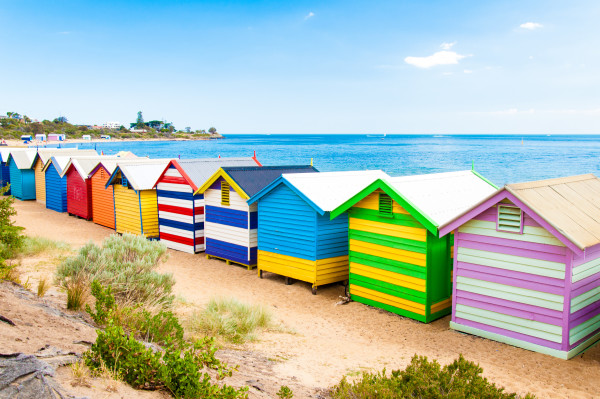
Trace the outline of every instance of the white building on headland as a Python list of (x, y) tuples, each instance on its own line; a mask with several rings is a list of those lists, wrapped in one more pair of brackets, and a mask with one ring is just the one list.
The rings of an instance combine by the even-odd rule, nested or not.
[(103, 128), (112, 129), (118, 129), (123, 125), (119, 122), (113, 121), (115, 122), (107, 122), (102, 125)]

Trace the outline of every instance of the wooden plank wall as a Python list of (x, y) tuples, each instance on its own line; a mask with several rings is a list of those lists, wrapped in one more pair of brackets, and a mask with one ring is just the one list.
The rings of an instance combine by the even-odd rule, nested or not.
[[(380, 215), (379, 210), (379, 196), (382, 191), (376, 190), (349, 210), (350, 268), (350, 292), (354, 300), (383, 309), (424, 322), (428, 322), (450, 312), (450, 272), (451, 266), (446, 238), (440, 239), (430, 234), (419, 222), (397, 203), (393, 201), (393, 217)], [(430, 262), (437, 271), (429, 278), (443, 280), (438, 284), (428, 284), (428, 266)], [(428, 241), (434, 242), (437, 252), (428, 257)], [(432, 286), (428, 292), (428, 285)]]
[(455, 264), (455, 289), (452, 327), (457, 329), (495, 338), (504, 342), (534, 350), (555, 354), (563, 349), (563, 318), (566, 266), (570, 251), (549, 232), (525, 213), (523, 234), (496, 231), (497, 207), (493, 206), (459, 228), (455, 238), (456, 255)]
[(78, 216), (88, 220), (92, 219), (91, 198), (91, 192), (89, 179), (84, 180), (78, 172), (74, 168), (70, 168), (66, 175), (67, 185), (67, 213)]
[(44, 165), (39, 157), (34, 166), (35, 181), (36, 193), (36, 201), (45, 204), (46, 199), (45, 178), (45, 174), (42, 170)]
[(229, 205), (221, 205), (221, 182), (225, 179), (219, 178), (204, 194), (206, 219), (205, 226), (206, 254), (250, 266), (257, 264), (257, 205), (253, 203), (250, 207), (243, 198), (230, 186)]
[(140, 204), (143, 234), (148, 238), (159, 238), (159, 222), (157, 204), (157, 197), (156, 190), (152, 189), (150, 190), (143, 190), (138, 192)]
[(66, 183), (67, 183), (66, 176), (61, 178), (53, 163), (45, 170), (46, 194), (46, 208), (59, 212), (66, 212), (67, 210)]
[(132, 189), (122, 186), (119, 178), (118, 182), (113, 185), (114, 192), (115, 222), (116, 224), (115, 229), (117, 233), (130, 233), (138, 235), (142, 234), (140, 207), (139, 197), (137, 193)]
[(104, 188), (110, 177), (110, 174), (102, 166), (91, 176), (92, 206), (92, 214), (93, 222), (100, 225), (113, 229), (115, 229), (115, 218), (113, 190), (113, 186), (111, 184), (108, 188)]
[(196, 253), (204, 250), (204, 202), (203, 195), (193, 195), (193, 189), (176, 168), (171, 166), (157, 184), (157, 191), (159, 230), (160, 240), (169, 248), (189, 253)]

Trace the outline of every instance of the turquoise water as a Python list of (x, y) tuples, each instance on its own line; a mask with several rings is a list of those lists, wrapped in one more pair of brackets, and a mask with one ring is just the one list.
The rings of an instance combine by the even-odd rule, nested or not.
[(384, 138), (361, 135), (227, 135), (227, 139), (204, 141), (120, 142), (78, 145), (82, 148), (94, 148), (107, 154), (113, 154), (122, 150), (131, 151), (140, 156), (161, 157), (179, 157), (183, 158), (249, 156), (255, 151), (260, 162), (266, 165), (309, 164), (312, 157), (316, 167), (321, 171), (381, 169), (393, 176), (462, 170), (471, 168), (472, 161), (477, 170), (498, 185), (510, 183), (579, 174), (592, 173), (600, 176), (600, 135), (588, 136), (515, 136), (501, 135), (487, 136), (460, 135), (452, 136), (408, 135), (389, 135)]

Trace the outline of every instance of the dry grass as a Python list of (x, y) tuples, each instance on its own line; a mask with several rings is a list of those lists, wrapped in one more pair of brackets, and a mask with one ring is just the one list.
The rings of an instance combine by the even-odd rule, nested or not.
[(25, 236), (22, 245), (20, 252), (21, 255), (27, 257), (35, 256), (44, 253), (58, 253), (56, 252), (62, 253), (71, 251), (71, 246), (64, 242), (60, 241), (56, 241), (41, 237), (31, 237)]
[(73, 379), (71, 383), (72, 386), (81, 386), (90, 388), (91, 386), (90, 380), (91, 376), (90, 370), (85, 364), (84, 360), (82, 359), (70, 365), (71, 370)]
[(46, 293), (50, 287), (50, 282), (49, 284), (48, 279), (45, 275), (43, 278), (42, 276), (38, 282), (37, 291), (37, 296), (39, 297), (43, 297)]
[(88, 299), (90, 295), (89, 286), (86, 279), (76, 276), (66, 281), (65, 287), (67, 292), (67, 309), (74, 310), (82, 310)]
[(263, 306), (244, 304), (235, 299), (230, 299), (220, 298), (218, 299), (211, 299), (205, 309), (193, 313), (188, 321), (188, 328), (192, 334), (207, 336), (214, 336), (223, 341), (232, 343), (239, 344), (256, 339), (256, 333), (272, 326), (272, 315), (270, 311)]

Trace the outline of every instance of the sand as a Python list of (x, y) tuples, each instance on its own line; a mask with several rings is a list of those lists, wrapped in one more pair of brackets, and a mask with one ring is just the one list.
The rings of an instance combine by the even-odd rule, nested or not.
[[(256, 272), (215, 260), (207, 260), (203, 254), (192, 255), (169, 250), (170, 258), (159, 270), (172, 273), (176, 280), (175, 292), (189, 304), (184, 307), (201, 306), (214, 296), (234, 297), (245, 302), (262, 304), (270, 308), (286, 329), (294, 333), (268, 332), (261, 335), (257, 341), (224, 353), (241, 366), (236, 382), (243, 383), (264, 372), (267, 377), (259, 382), (267, 392), (276, 392), (280, 384), (287, 384), (293, 389), (296, 397), (314, 397), (319, 390), (332, 386), (344, 375), (352, 376), (363, 370), (372, 370), (405, 368), (414, 354), (424, 355), (443, 364), (449, 363), (461, 353), (468, 359), (480, 363), (486, 377), (509, 390), (522, 394), (530, 392), (541, 398), (599, 398), (598, 382), (600, 378), (600, 345), (575, 358), (567, 361), (449, 330), (449, 316), (429, 324), (424, 324), (354, 302), (336, 306), (344, 292), (342, 285), (332, 285), (320, 288), (317, 296), (311, 295), (309, 284), (298, 282), (286, 287), (281, 277), (266, 273), (264, 279), (259, 279)], [(113, 232), (93, 223), (48, 210), (38, 203), (15, 201), (17, 224), (25, 227), (26, 235), (41, 236), (70, 243), (76, 248), (91, 240), (98, 243)], [(269, 397), (257, 390), (253, 389), (251, 397)]]
[(54, 146), (59, 144), (63, 146), (66, 144), (75, 144), (98, 143), (124, 142), (137, 141), (187, 141), (208, 140), (217, 138), (222, 138), (224, 137), (219, 135), (211, 138), (206, 136), (198, 137), (182, 138), (178, 137), (168, 138), (163, 137), (159, 138), (130, 138), (126, 139), (118, 138), (111, 138), (110, 140), (102, 139), (93, 139), (89, 140), (79, 139), (67, 139), (63, 141), (56, 141), (44, 142), (35, 140), (26, 145), (24, 145), (22, 140), (8, 139), (4, 140), (8, 147), (22, 147), (24, 148), (37, 145), (41, 147), (48, 145)]

